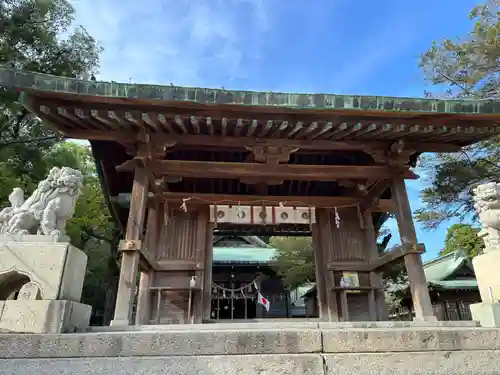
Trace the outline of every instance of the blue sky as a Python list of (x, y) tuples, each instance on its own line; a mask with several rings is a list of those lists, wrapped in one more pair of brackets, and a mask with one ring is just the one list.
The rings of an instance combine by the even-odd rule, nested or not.
[[(472, 27), (466, 16), (477, 1), (471, 0), (407, 1), (385, 0), (371, 1), (331, 0), (73, 0), (76, 11), (75, 24), (82, 24), (106, 49), (102, 55), (100, 79), (129, 82), (167, 84), (251, 90), (404, 96), (421, 97), (426, 87), (418, 67), (418, 58), (435, 40), (465, 35)], [(445, 226), (433, 232), (418, 231), (420, 241), (425, 243), (428, 251), (424, 259), (433, 258), (442, 247), (446, 230)], [(409, 182), (408, 187), (413, 210), (419, 207), (422, 182)], [(400, 240), (394, 231), (394, 243)], [(395, 223), (389, 223), (390, 228), (395, 228)]]

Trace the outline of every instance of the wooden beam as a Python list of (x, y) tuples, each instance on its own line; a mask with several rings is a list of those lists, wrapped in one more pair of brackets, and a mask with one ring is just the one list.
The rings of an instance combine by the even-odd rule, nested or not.
[[(361, 151), (373, 149), (387, 150), (394, 141), (369, 141), (365, 140), (361, 141), (340, 141), (320, 140), (316, 139), (310, 140), (300, 140), (283, 138), (270, 139), (272, 138), (221, 136), (180, 134), (153, 133), (153, 139), (155, 143), (170, 142), (176, 143), (180, 145), (202, 147), (202, 146), (209, 147), (242, 149), (242, 148), (259, 146), (278, 147), (286, 147), (313, 150), (323, 150), (327, 151), (340, 150), (342, 151), (357, 150)], [(115, 141), (123, 143), (130, 142), (136, 142), (138, 138), (137, 133), (126, 131), (117, 131), (79, 130), (78, 129), (65, 131), (65, 138), (96, 140), (102, 140)], [(405, 150), (415, 150), (415, 152), (456, 152), (462, 148), (456, 145), (443, 143), (433, 143), (405, 142)]]
[(425, 252), (425, 248), (424, 244), (417, 244), (414, 246), (411, 244), (403, 244), (396, 247), (389, 251), (384, 253), (377, 258), (370, 262), (372, 270), (382, 271), (386, 267), (398, 261), (402, 261), (402, 258), (409, 254), (421, 254)]
[(362, 212), (370, 208), (377, 199), (379, 199), (380, 195), (388, 189), (390, 185), (390, 180), (378, 180), (363, 198), (360, 203), (359, 207), (361, 212)]
[(345, 272), (371, 272), (372, 268), (369, 262), (363, 261), (337, 261), (333, 262), (329, 262), (327, 265), (327, 269), (330, 271)]
[[(277, 178), (285, 180), (318, 181), (336, 181), (340, 179), (391, 179), (391, 171), (388, 167), (382, 166), (331, 165), (315, 165), (281, 164), (276, 165), (256, 163), (218, 162), (173, 160), (150, 160), (147, 167), (157, 176), (163, 176), (167, 175), (191, 178), (211, 178), (234, 179), (244, 177)], [(140, 161), (132, 159), (116, 167), (118, 172), (129, 172), (135, 169)], [(407, 179), (418, 179), (417, 175), (409, 170), (405, 170), (403, 177)]]
[[(236, 205), (238, 204), (250, 206), (260, 206), (263, 204), (270, 206), (277, 206), (281, 203), (285, 206), (304, 206), (332, 208), (335, 207), (341, 208), (347, 206), (356, 206), (359, 202), (359, 198), (355, 197), (333, 197), (311, 196), (269, 196), (247, 195), (227, 195), (215, 194), (193, 193), (167, 192), (162, 194), (163, 199), (168, 203), (175, 203), (180, 205), (184, 199), (187, 205), (207, 204)], [(380, 200), (378, 205), (373, 210), (377, 212), (393, 212), (394, 206), (392, 200)]]

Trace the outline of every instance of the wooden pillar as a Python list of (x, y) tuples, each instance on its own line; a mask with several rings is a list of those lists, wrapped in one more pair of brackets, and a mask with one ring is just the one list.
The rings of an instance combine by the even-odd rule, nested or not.
[(141, 270), (138, 290), (137, 305), (135, 319), (135, 325), (145, 325), (149, 323), (151, 316), (151, 290), (150, 292), (151, 279), (153, 275), (153, 272), (148, 270)]
[[(127, 251), (123, 250), (122, 254), (119, 283), (115, 309), (114, 318), (110, 325), (128, 325), (131, 323), (132, 311), (136, 286), (136, 279), (140, 257), (140, 251), (136, 250)], [(147, 172), (144, 168), (136, 167), (135, 172), (131, 198), (129, 214), (125, 238), (126, 241), (134, 241), (139, 244), (142, 237), (148, 193), (148, 176)]]
[(328, 270), (328, 264), (331, 258), (330, 254), (333, 250), (332, 236), (334, 235), (333, 228), (334, 223), (331, 219), (331, 215), (328, 209), (321, 208), (323, 209), (316, 209), (316, 218), (319, 231), (319, 247), (321, 254), (321, 263), (320, 271), (323, 275), (324, 281), (325, 299), (327, 307), (327, 321), (335, 322), (339, 321), (338, 307), (337, 302), (337, 293), (333, 288), (335, 285), (334, 275), (333, 271)]
[[(370, 284), (371, 286), (379, 289), (375, 291), (373, 296), (369, 294), (369, 299), (370, 317), (376, 316), (374, 320), (384, 321), (389, 319), (388, 312), (388, 308), (383, 287), (382, 277), (380, 273), (376, 272), (370, 272)], [(377, 244), (377, 240), (373, 222), (372, 214), (370, 209), (363, 211), (364, 233), (365, 237), (364, 239), (367, 252), (368, 260), (372, 261), (379, 256)], [(370, 306), (374, 301), (374, 306)], [(373, 307), (376, 309), (372, 311)]]
[(214, 224), (208, 223), (207, 227), (206, 240), (206, 245), (204, 267), (203, 292), (203, 320), (207, 320), (211, 319), (211, 307), (212, 287), (213, 253), (213, 234)]
[[(137, 303), (135, 321), (135, 325), (142, 325), (149, 324), (151, 317), (151, 292), (150, 288), (154, 272), (153, 270), (141, 270), (138, 291)], [(155, 206), (149, 208), (148, 212), (146, 234), (145, 238), (144, 249), (152, 259), (155, 259), (157, 246), (159, 241), (159, 233), (163, 219), (163, 204), (158, 202)]]
[(321, 244), (322, 243), (320, 233), (321, 233), (318, 224), (312, 224), (312, 240), (314, 255), (315, 266), (316, 286), (316, 290), (318, 309), (319, 316), (320, 320), (326, 321), (330, 320), (329, 319), (328, 307), (326, 293), (327, 295), (327, 289), (325, 275), (328, 271), (325, 266), (325, 261), (323, 260), (323, 256)]
[[(202, 207), (198, 213), (197, 223), (195, 256), (196, 260), (205, 263), (206, 257), (205, 257), (207, 246), (206, 242), (207, 240), (207, 230), (209, 226), (209, 216), (208, 207)], [(193, 323), (201, 323), (204, 311), (204, 307), (203, 303), (204, 299), (204, 275), (206, 270), (201, 271), (196, 271), (195, 275), (197, 279), (197, 283), (202, 286), (201, 290), (195, 291), (193, 298)], [(211, 286), (207, 289), (211, 290)]]
[[(431, 321), (436, 320), (433, 311), (423, 267), (422, 259), (420, 254), (413, 253), (405, 256), (404, 259), (409, 281), (415, 314), (415, 319), (420, 320), (427, 320)], [(391, 194), (396, 206), (396, 217), (402, 244), (408, 243), (417, 246), (417, 238), (412, 216), (410, 205), (404, 179), (400, 174), (393, 177), (391, 187)]]

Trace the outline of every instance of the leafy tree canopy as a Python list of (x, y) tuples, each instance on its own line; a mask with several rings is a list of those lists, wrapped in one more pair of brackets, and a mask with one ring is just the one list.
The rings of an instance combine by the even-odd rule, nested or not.
[(276, 260), (276, 268), (277, 272), (283, 279), (288, 287), (293, 289), (307, 282), (315, 282), (315, 269), (314, 256), (311, 237), (272, 237), (270, 241), (270, 245), (278, 250), (278, 254)]
[[(277, 272), (283, 279), (288, 287), (292, 289), (309, 282), (315, 282), (315, 269), (314, 254), (311, 237), (271, 237), (270, 241), (270, 245), (278, 250), (275, 267)], [(379, 236), (382, 240), (377, 244), (380, 253), (385, 251), (391, 237), (385, 230), (381, 230)], [(391, 272), (391, 277), (396, 277), (399, 272), (399, 269), (393, 276)]]
[[(110, 257), (108, 248), (101, 248), (104, 239), (109, 239), (110, 233), (109, 216), (95, 171), (93, 159), (87, 147), (69, 143), (62, 143), (62, 138), (39, 119), (31, 114), (17, 102), (17, 93), (13, 90), (0, 86), (0, 206), (7, 204), (7, 198), (14, 187), (21, 187), (28, 196), (45, 176), (52, 166), (70, 166), (80, 170), (86, 175), (82, 195), (77, 204), (75, 214), (67, 228), (73, 245), (86, 250), (89, 256), (83, 296), (83, 301), (101, 310), (99, 304), (104, 302), (107, 289), (103, 286)], [(71, 27), (74, 20), (74, 9), (69, 0), (0, 0), (0, 66), (70, 77), (92, 79), (97, 72), (99, 55), (102, 49), (83, 27)], [(115, 270), (117, 260), (113, 258)]]
[[(466, 37), (454, 40), (450, 39), (434, 43), (429, 50), (422, 55), (420, 65), (427, 80), (437, 88), (446, 90), (441, 96), (456, 98), (469, 98), (498, 99), (500, 95), (500, 0), (490, 0), (473, 8), (470, 14), (472, 30)], [(478, 184), (488, 181), (500, 181), (500, 136), (479, 143), (458, 154), (438, 154), (422, 158), (421, 165), (429, 178), (429, 186), (422, 191), (424, 207), (416, 212), (416, 218), (428, 229), (435, 228), (445, 221), (451, 218), (465, 219), (471, 217), (475, 218), (472, 197), (472, 188)]]
[(482, 238), (477, 235), (480, 229), (468, 224), (453, 224), (448, 230), (445, 241), (445, 246), (443, 250), (441, 250), (440, 255), (444, 255), (456, 251), (463, 251), (471, 258), (475, 257), (481, 252), (484, 247), (484, 242)]
[[(65, 76), (87, 78), (94, 75), (98, 67), (98, 59), (101, 49), (94, 39), (81, 27), (76, 28), (70, 33), (68, 29), (74, 18), (74, 10), (68, 0), (0, 0), (0, 66)], [(32, 115), (16, 101), (17, 93), (0, 85), (0, 182), (0, 202), (3, 202), (13, 186), (21, 184), (29, 193), (46, 173), (43, 157), (56, 144), (61, 141), (59, 135), (53, 132), (36, 117)]]

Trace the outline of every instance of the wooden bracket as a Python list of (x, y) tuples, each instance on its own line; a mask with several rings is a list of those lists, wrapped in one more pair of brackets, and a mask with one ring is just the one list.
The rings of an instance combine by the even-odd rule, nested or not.
[(137, 141), (139, 144), (138, 150), (138, 154), (145, 154), (152, 158), (164, 158), (166, 154), (167, 150), (175, 146), (178, 142), (166, 140), (159, 141), (154, 138), (149, 131), (143, 130), (137, 134)]
[(140, 240), (120, 240), (120, 242), (118, 248), (119, 251), (141, 251), (142, 249), (142, 241)]
[(290, 160), (290, 155), (298, 150), (298, 148), (286, 147), (271, 146), (263, 145), (257, 145), (253, 146), (245, 146), (245, 148), (253, 153), (253, 162), (273, 164), (286, 163)]
[(380, 165), (385, 165), (397, 167), (401, 167), (409, 165), (409, 157), (417, 151), (410, 149), (405, 149), (404, 141), (400, 140), (391, 144), (388, 149), (371, 149), (367, 151), (371, 156), (374, 160), (375, 164)]
[[(290, 155), (298, 150), (298, 148), (274, 146), (262, 145), (255, 145), (253, 146), (245, 146), (246, 149), (252, 152), (252, 155), (245, 161), (252, 163), (263, 163), (276, 165), (280, 163), (287, 163), (290, 159)], [(251, 185), (257, 184), (276, 185), (280, 185), (283, 183), (283, 179), (274, 179), (255, 177), (245, 177), (240, 179), (240, 183)]]
[(360, 202), (359, 207), (360, 212), (362, 213), (376, 204), (377, 200), (379, 200), (381, 195), (385, 190), (389, 188), (390, 184), (390, 180), (378, 180), (372, 185), (370, 189)]

